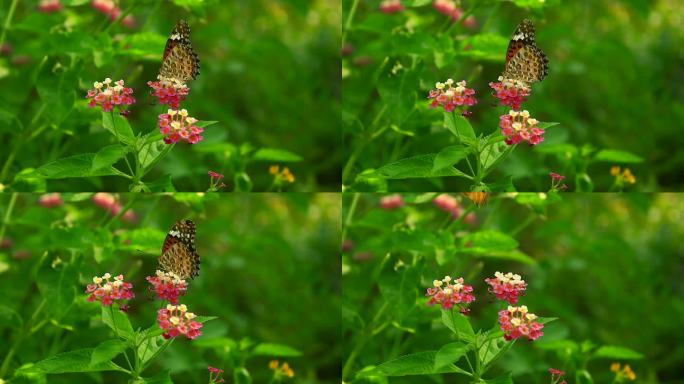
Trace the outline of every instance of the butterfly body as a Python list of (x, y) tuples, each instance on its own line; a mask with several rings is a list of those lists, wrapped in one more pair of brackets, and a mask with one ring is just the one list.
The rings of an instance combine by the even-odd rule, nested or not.
[(534, 24), (528, 19), (524, 19), (517, 27), (509, 43), (507, 51), (504, 71), (501, 76), (505, 79), (520, 81), (527, 84), (543, 80), (548, 73), (548, 59), (542, 50), (536, 46)]
[(174, 224), (168, 233), (163, 244), (159, 261), (159, 268), (167, 272), (172, 272), (182, 279), (191, 279), (197, 276), (199, 271), (200, 257), (195, 248), (195, 239), (196, 227), (194, 222), (190, 220), (180, 220)]
[(199, 58), (192, 45), (190, 39), (190, 28), (185, 20), (179, 20), (173, 29), (166, 43), (162, 59), (162, 63), (159, 74), (159, 77), (171, 80), (176, 80), (182, 83), (186, 83), (190, 80), (194, 80), (199, 74)]

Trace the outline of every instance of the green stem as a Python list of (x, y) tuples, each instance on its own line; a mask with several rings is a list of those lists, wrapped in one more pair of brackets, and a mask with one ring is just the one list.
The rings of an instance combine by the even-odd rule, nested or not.
[[(351, 172), (358, 156), (360, 155), (365, 146), (375, 139), (379, 137), (390, 125), (385, 125), (376, 131), (369, 134), (356, 146), (353, 152), (350, 156), (343, 170), (342, 179), (343, 183), (348, 179)], [(378, 112), (373, 120), (369, 126), (369, 130), (372, 130), (376, 126), (378, 122), (387, 110), (387, 104), (385, 104)], [(387, 58), (380, 67), (383, 68), (386, 64)]]
[(373, 333), (374, 324), (380, 319), (388, 307), (388, 303), (386, 301), (378, 310), (372, 321), (368, 323), (360, 336), (361, 340), (357, 342), (352, 351), (349, 355), (343, 367), (342, 376), (343, 380), (348, 377), (355, 361), (358, 355), (364, 347), (367, 340)]
[[(113, 327), (114, 325), (114, 329), (117, 339), (121, 338), (118, 332), (118, 327), (115, 320), (113, 305), (109, 306)], [(127, 351), (124, 351), (124, 355), (128, 365), (129, 369), (133, 370), (133, 367), (130, 361), (126, 352)]]
[(345, 220), (344, 227), (342, 231), (342, 243), (344, 243), (347, 237), (348, 229), (352, 222), (353, 216), (355, 212), (356, 208), (360, 195), (359, 193), (354, 193), (352, 198), (352, 202), (348, 211), (347, 216)]
[(170, 338), (172, 339), (165, 340), (164, 344), (144, 363), (141, 365), (139, 371), (136, 371), (136, 374), (139, 375), (143, 372), (156, 357), (168, 348), (175, 339), (176, 338)]
[(13, 0), (11, 4), (4, 23), (3, 27), (2, 32), (0, 35), (0, 47), (2, 47), (5, 41), (7, 30), (9, 29), (18, 1), (19, 0)]
[(132, 197), (131, 198), (127, 204), (123, 206), (119, 212), (115, 215), (110, 218), (109, 219), (104, 226), (104, 228), (108, 228), (111, 224), (113, 222), (123, 216), (131, 207), (135, 202), (137, 200), (138, 194), (128, 194)]
[(342, 44), (341, 42), (342, 48), (345, 44), (348, 31), (352, 24), (352, 22), (358, 6), (359, 0), (353, 0), (352, 6), (349, 12), (344, 28), (342, 32)]
[(2, 222), (2, 226), (0, 228), (0, 240), (1, 242), (4, 238), (4, 237), (8, 223), (9, 223), (12, 212), (18, 196), (18, 193), (12, 193), (10, 196), (10, 200), (8, 204), (6, 212)]
[(112, 120), (112, 126), (115, 133), (116, 137), (117, 140), (124, 150), (124, 159), (128, 167), (129, 171), (131, 175), (135, 175), (134, 174), (133, 170), (128, 160), (127, 155), (125, 152), (126, 148), (122, 142), (121, 142), (118, 131), (116, 127), (116, 120), (113, 109), (112, 111), (111, 109), (110, 113)]

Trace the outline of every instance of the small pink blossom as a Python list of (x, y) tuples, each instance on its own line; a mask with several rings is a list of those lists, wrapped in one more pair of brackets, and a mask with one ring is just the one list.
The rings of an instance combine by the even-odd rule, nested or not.
[(225, 187), (225, 183), (221, 181), (224, 177), (224, 175), (218, 173), (213, 171), (208, 171), (208, 175), (210, 176), (210, 184), (209, 191), (217, 191)]
[[(461, 19), (463, 12), (461, 8), (459, 8), (454, 0), (435, 0), (433, 3), (433, 8), (440, 13), (450, 18), (454, 23)], [(467, 17), (462, 21), (462, 25), (463, 25), (469, 28), (475, 28), (477, 24), (474, 17), (472, 15)]]
[(167, 144), (177, 143), (179, 141), (184, 141), (191, 144), (195, 144), (203, 139), (201, 135), (204, 129), (194, 124), (199, 120), (189, 116), (187, 110), (183, 109), (179, 111), (171, 109), (168, 109), (167, 113), (159, 115), (159, 123), (160, 132), (164, 137), (164, 142)]
[(539, 121), (531, 117), (527, 109), (521, 112), (519, 111), (510, 110), (508, 114), (500, 116), (500, 124), (501, 132), (505, 139), (505, 143), (508, 145), (513, 145), (522, 142), (527, 142), (531, 145), (537, 145), (543, 141), (544, 130), (538, 127)]
[[(115, 1), (111, 0), (92, 0), (91, 5), (95, 10), (107, 16), (112, 21), (116, 20), (121, 14), (121, 9), (117, 5)], [(134, 17), (131, 15), (127, 15), (121, 20), (121, 24), (129, 28), (133, 28), (136, 23)]]
[(169, 105), (170, 108), (178, 110), (180, 102), (184, 101), (189, 93), (189, 89), (186, 84), (178, 80), (159, 77), (157, 82), (150, 81), (147, 83), (153, 90), (153, 96), (157, 98), (159, 103), (163, 105)]
[(107, 78), (102, 82), (95, 82), (93, 89), (88, 90), (86, 98), (90, 100), (88, 104), (89, 107), (101, 106), (102, 110), (106, 112), (111, 111), (114, 106), (131, 105), (136, 102), (132, 96), (133, 90), (130, 88), (124, 86), (124, 81), (122, 80), (116, 81), (113, 86), (111, 78)]
[(563, 184), (563, 180), (565, 179), (565, 176), (563, 176), (554, 172), (550, 172), (551, 182), (551, 191), (561, 191), (566, 189), (569, 187), (565, 184)]
[(58, 193), (50, 193), (48, 194), (42, 195), (38, 200), (39, 204), (44, 207), (46, 208), (50, 208), (63, 205), (63, 201), (60, 194)]
[(518, 307), (509, 306), (507, 309), (499, 311), (498, 316), (498, 321), (501, 329), (504, 333), (504, 339), (508, 341), (522, 337), (526, 337), (530, 340), (535, 340), (543, 335), (542, 328), (543, 330), (544, 325), (535, 321), (537, 317), (534, 313), (529, 313), (527, 307), (523, 305)]
[(209, 380), (210, 380), (209, 384), (222, 383), (226, 382), (225, 381), (221, 376), (223, 374), (224, 370), (220, 369), (210, 366), (208, 366), (208, 370), (210, 375)]
[(499, 77), (499, 82), (490, 82), (489, 86), (495, 90), (495, 97), (499, 100), (499, 104), (503, 106), (509, 106), (517, 111), (519, 109), (522, 102), (526, 101), (531, 92), (531, 88), (523, 82), (517, 80), (505, 79), (503, 77)]
[(485, 282), (490, 285), (488, 291), (495, 294), (496, 298), (499, 300), (504, 300), (511, 304), (516, 304), (519, 296), (523, 294), (526, 289), (526, 282), (522, 280), (520, 275), (511, 273), (511, 272), (504, 274), (497, 271), (494, 278), (489, 278), (485, 279)]
[[(120, 212), (123, 207), (119, 203), (115, 196), (109, 193), (97, 193), (93, 195), (92, 200), (94, 203), (103, 209), (110, 212), (111, 216), (116, 216)], [(137, 216), (133, 210), (129, 209), (121, 217), (121, 219), (128, 222), (134, 222), (137, 220)]]
[(63, 8), (61, 3), (60, 0), (40, 0), (38, 7), (39, 12), (50, 13), (59, 11)]
[(391, 194), (393, 195), (383, 196), (380, 200), (380, 205), (382, 209), (388, 210), (392, 210), (400, 208), (404, 206), (404, 202), (400, 194)]
[(110, 281), (111, 276), (109, 273), (105, 273), (101, 278), (97, 276), (93, 277), (93, 284), (88, 284), (85, 292), (90, 294), (86, 300), (90, 302), (95, 301), (100, 301), (103, 306), (110, 306), (114, 301), (121, 300), (129, 300), (133, 298), (134, 294), (132, 291), (133, 285), (124, 281), (123, 275), (115, 276), (113, 281)]
[(438, 106), (442, 106), (446, 112), (451, 112), (458, 106), (471, 106), (477, 103), (477, 101), (474, 96), (475, 92), (473, 89), (465, 87), (467, 84), (465, 80), (458, 82), (455, 87), (453, 86), (454, 82), (452, 79), (448, 79), (445, 83), (437, 82), (434, 89), (429, 91), (428, 99), (432, 99), (430, 104), (430, 108), (434, 108)]
[(382, 0), (378, 9), (382, 12), (387, 14), (391, 14), (403, 11), (405, 9), (401, 2), (401, 0)]
[(187, 284), (185, 280), (179, 278), (178, 276), (171, 272), (165, 272), (157, 270), (156, 272), (156, 276), (147, 276), (146, 280), (153, 286), (149, 289), (154, 292), (159, 300), (167, 300), (174, 305), (178, 304), (178, 297), (184, 295), (187, 289)]
[(461, 216), (461, 208), (459, 203), (457, 199), (451, 195), (445, 194), (441, 194), (433, 199), (433, 204), (441, 210), (447, 213), (450, 213), (454, 220)]
[[(440, 304), (442, 308), (446, 310), (452, 308), (454, 304), (466, 304), (470, 303), (475, 300), (475, 297), (471, 294), (473, 290), (472, 286), (464, 284), (463, 278), (459, 278), (454, 280), (449, 276), (446, 276), (443, 280), (433, 280), (433, 287), (428, 288), (427, 291), (426, 296), (431, 299), (426, 303), (431, 306), (435, 304)], [(458, 305), (462, 313), (466, 314), (469, 312), (464, 306)]]
[(165, 339), (174, 338), (181, 334), (185, 336), (189, 339), (193, 339), (201, 335), (200, 329), (202, 328), (203, 324), (192, 319), (196, 318), (195, 314), (187, 311), (187, 308), (184, 304), (178, 305), (167, 304), (166, 308), (163, 308), (158, 311), (157, 320), (160, 327), (164, 332), (162, 335)]

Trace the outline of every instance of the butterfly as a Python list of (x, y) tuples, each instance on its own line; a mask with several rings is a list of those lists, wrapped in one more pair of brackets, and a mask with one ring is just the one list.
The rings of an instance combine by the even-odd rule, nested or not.
[(488, 199), (489, 195), (489, 193), (485, 192), (464, 192), (463, 195), (467, 197), (470, 200), (476, 205), (480, 207), (486, 203)]
[(535, 31), (534, 26), (529, 19), (524, 19), (517, 27), (509, 43), (507, 51), (504, 71), (501, 76), (505, 79), (517, 80), (527, 84), (542, 81), (548, 72), (548, 59), (544, 52), (536, 46), (535, 39)]
[(161, 254), (159, 258), (159, 267), (167, 272), (173, 272), (182, 279), (193, 278), (198, 275), (200, 261), (200, 257), (195, 248), (195, 239), (196, 227), (194, 222), (190, 220), (180, 220), (173, 225), (171, 229), (167, 234), (162, 247)]
[(199, 59), (190, 41), (190, 28), (185, 20), (179, 20), (173, 29), (166, 43), (163, 55), (161, 68), (159, 74), (160, 78), (174, 79), (184, 83), (190, 80), (194, 80), (199, 74)]

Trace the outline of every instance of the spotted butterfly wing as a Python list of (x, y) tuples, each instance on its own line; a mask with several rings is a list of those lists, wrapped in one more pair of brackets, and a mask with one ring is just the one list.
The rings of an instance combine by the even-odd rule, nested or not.
[(190, 28), (185, 20), (179, 20), (173, 29), (166, 43), (163, 55), (159, 76), (168, 79), (175, 79), (183, 83), (196, 78), (199, 74), (199, 59), (197, 54), (194, 50), (190, 41)]
[(535, 39), (535, 31), (534, 26), (529, 19), (524, 19), (517, 27), (509, 43), (506, 55), (506, 59), (504, 71), (501, 76), (505, 79), (516, 80), (526, 83), (531, 83), (540, 81), (544, 79), (548, 72), (548, 59), (544, 52), (536, 46)]
[(198, 274), (200, 261), (200, 257), (196, 251), (195, 244), (195, 236), (196, 230), (195, 223), (190, 220), (181, 220), (176, 222), (168, 233), (163, 244), (159, 261), (159, 267), (167, 272), (173, 272), (182, 279), (195, 278)]

